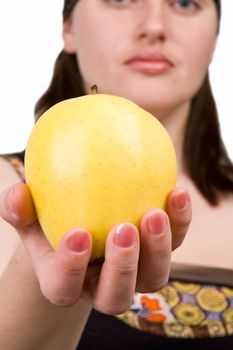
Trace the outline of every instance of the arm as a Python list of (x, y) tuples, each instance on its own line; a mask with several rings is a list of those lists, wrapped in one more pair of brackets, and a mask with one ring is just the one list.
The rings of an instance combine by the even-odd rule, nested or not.
[(10, 350), (29, 350), (33, 349), (44, 350), (50, 350), (54, 349), (59, 350), (73, 350), (77, 344), (90, 312), (90, 305), (86, 302), (81, 300), (71, 308), (60, 308), (52, 304), (44, 298), (40, 290), (38, 281), (33, 270), (31, 262), (25, 249), (21, 243), (15, 255), (11, 260), (6, 271), (3, 275), (0, 282), (0, 348)]

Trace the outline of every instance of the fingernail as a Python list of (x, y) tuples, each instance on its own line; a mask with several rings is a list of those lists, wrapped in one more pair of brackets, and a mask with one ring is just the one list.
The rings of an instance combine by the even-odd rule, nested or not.
[(161, 213), (157, 213), (155, 214), (151, 214), (147, 219), (147, 227), (148, 231), (152, 234), (158, 235), (163, 233), (165, 230), (167, 225), (167, 221), (164, 215), (159, 214)]
[(67, 246), (70, 251), (76, 253), (80, 253), (86, 251), (88, 248), (90, 243), (89, 236), (84, 232), (74, 233), (71, 237), (68, 238), (67, 242)]
[(176, 208), (177, 209), (181, 210), (185, 208), (186, 207), (188, 202), (188, 198), (187, 193), (183, 192), (180, 193), (174, 197), (174, 202), (173, 200), (174, 205)]
[(125, 248), (132, 246), (134, 244), (136, 237), (135, 233), (135, 229), (133, 225), (129, 224), (120, 224), (117, 228), (115, 232), (113, 240), (116, 245), (120, 247)]

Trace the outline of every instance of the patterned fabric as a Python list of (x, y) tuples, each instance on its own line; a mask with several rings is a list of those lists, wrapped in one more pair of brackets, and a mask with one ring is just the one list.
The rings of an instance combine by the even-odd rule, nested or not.
[(212, 337), (233, 335), (233, 288), (229, 288), (224, 286), (215, 286), (211, 285), (177, 281), (173, 280), (165, 287), (157, 293), (143, 294), (136, 293), (133, 300), (130, 310), (121, 315), (117, 316), (119, 318), (130, 326), (159, 335), (178, 338), (191, 338)]

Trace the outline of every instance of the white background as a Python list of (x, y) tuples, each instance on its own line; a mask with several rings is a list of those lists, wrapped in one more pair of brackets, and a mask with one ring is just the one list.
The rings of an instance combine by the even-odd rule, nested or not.
[[(0, 153), (13, 152), (23, 150), (26, 145), (28, 137), (34, 122), (33, 115), (34, 105), (40, 95), (44, 92), (51, 78), (54, 60), (62, 47), (61, 30), (63, 0), (17, 0), (5, 1), (1, 0), (0, 9), (0, 41), (1, 45), (0, 66)], [(233, 108), (232, 104), (233, 96), (232, 80), (233, 76), (233, 48), (232, 33), (233, 27), (232, 23), (233, 5), (233, 0), (222, 0), (222, 15), (221, 28), (214, 60), (210, 68), (212, 85), (220, 116), (222, 135), (230, 156), (233, 160), (233, 129), (231, 125), (233, 113)]]

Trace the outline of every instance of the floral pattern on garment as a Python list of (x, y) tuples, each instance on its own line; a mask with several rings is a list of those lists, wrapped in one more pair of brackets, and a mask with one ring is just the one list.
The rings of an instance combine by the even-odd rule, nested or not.
[(129, 311), (117, 316), (120, 319), (133, 327), (159, 335), (178, 338), (192, 338), (211, 337), (233, 335), (233, 288), (229, 288), (224, 286), (216, 286), (205, 284), (194, 283), (171, 280), (163, 289), (155, 293), (143, 294), (137, 293), (134, 295), (133, 302)]

